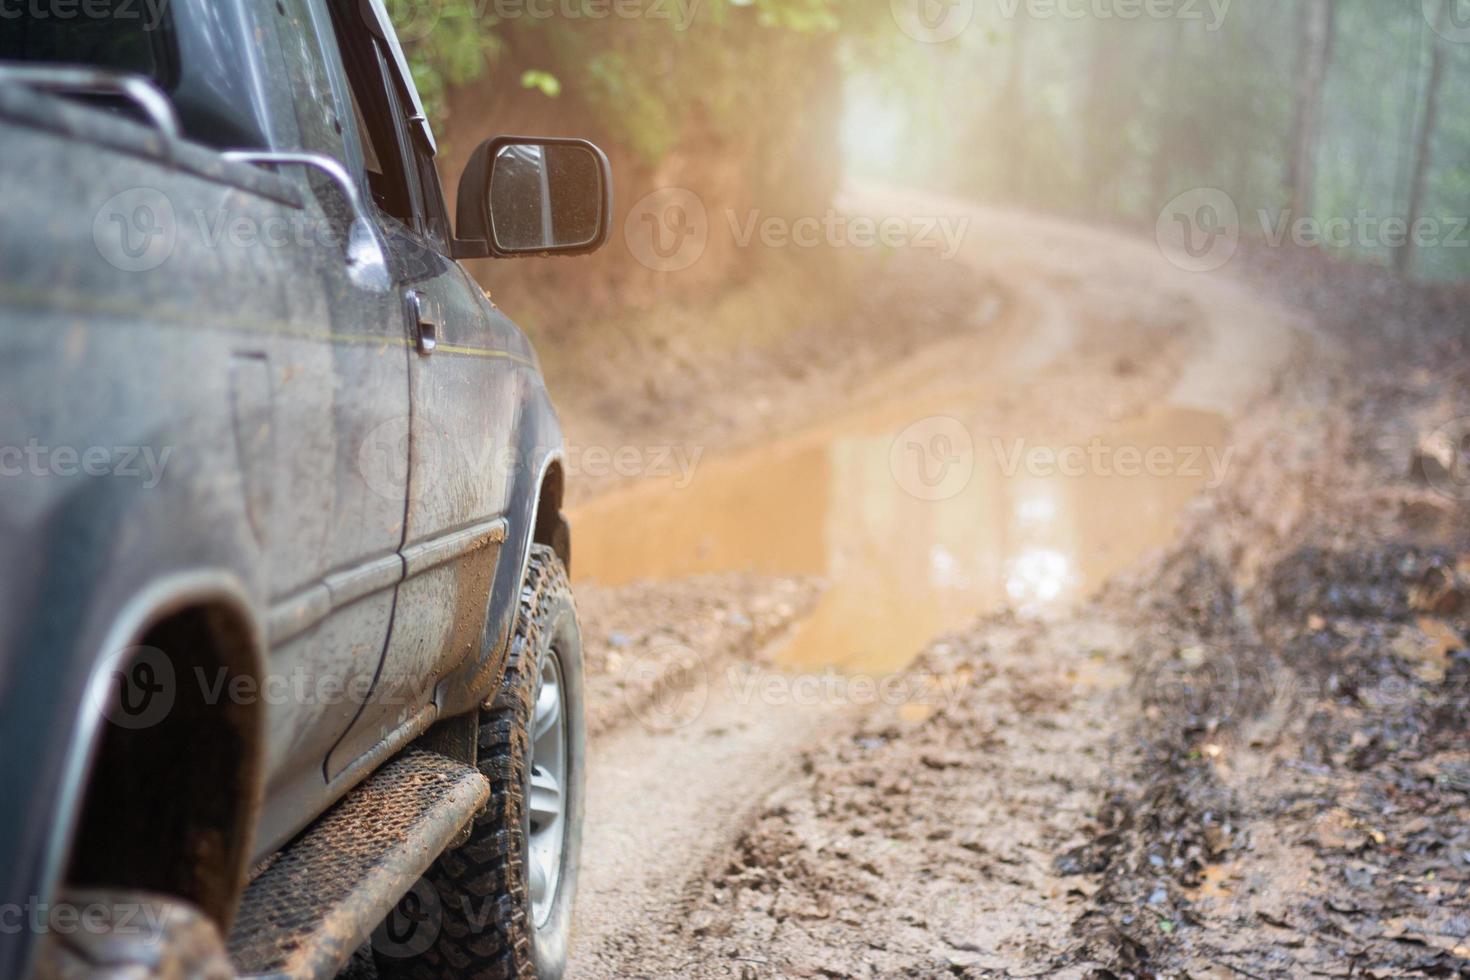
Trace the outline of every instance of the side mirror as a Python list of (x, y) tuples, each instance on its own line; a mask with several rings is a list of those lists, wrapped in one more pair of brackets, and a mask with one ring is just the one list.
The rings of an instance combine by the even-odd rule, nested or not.
[(473, 153), (460, 181), (457, 204), (457, 235), (454, 258), (503, 257), (552, 254), (573, 255), (593, 252), (606, 241), (611, 227), (612, 187), (610, 164), (600, 149), (586, 140), (566, 138), (496, 137), (481, 144)]

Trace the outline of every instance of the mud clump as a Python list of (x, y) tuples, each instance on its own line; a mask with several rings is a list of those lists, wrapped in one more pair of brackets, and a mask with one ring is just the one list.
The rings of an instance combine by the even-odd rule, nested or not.
[(1454, 556), (1446, 550), (1429, 551), (1409, 545), (1399, 544), (1368, 550), (1330, 550), (1319, 547), (1305, 547), (1276, 566), (1265, 594), (1278, 617), (1314, 615), (1333, 618), (1401, 622), (1417, 612), (1454, 613), (1462, 606), (1464, 592), (1457, 575)]
[[(1463, 365), (1470, 331), (1462, 313), (1425, 323), (1415, 343), (1399, 325), (1365, 327), (1362, 316), (1383, 311), (1383, 303), (1367, 303), (1352, 315), (1334, 305), (1317, 312), (1350, 353), (1355, 390), (1345, 422), (1353, 443), (1375, 448), (1289, 475), (1312, 488), (1312, 506), (1266, 563), (1253, 569), (1233, 560), (1250, 546), (1252, 504), (1223, 495), (1213, 513), (1231, 520), (1200, 530), (1165, 562), (1143, 605), (1162, 627), (1148, 630), (1148, 641), (1183, 652), (1162, 657), (1143, 655), (1143, 684), (1132, 730), (1139, 752), (1125, 791), (1108, 796), (1083, 843), (1057, 856), (1057, 873), (1084, 873), (1100, 883), (1074, 929), (1096, 977), (1235, 975), (1470, 976), (1470, 724), (1470, 621), (1466, 603), (1470, 507), (1448, 495), (1421, 497), (1395, 446), (1411, 443), (1428, 418), (1466, 413), (1456, 368), (1428, 363), (1448, 348)], [(1275, 455), (1308, 459), (1281, 433)], [(1400, 348), (1384, 347), (1385, 330), (1406, 339)], [(1437, 308), (1421, 297), (1395, 310)]]

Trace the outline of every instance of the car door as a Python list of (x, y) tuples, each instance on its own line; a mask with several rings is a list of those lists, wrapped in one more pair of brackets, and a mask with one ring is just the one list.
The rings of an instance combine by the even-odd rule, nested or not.
[(478, 649), (494, 571), (506, 530), (504, 519), (512, 471), (504, 458), (515, 417), (521, 365), (529, 363), (527, 350), (514, 344), (519, 335), (457, 262), (448, 258), (450, 232), (426, 126), (412, 126), (404, 105), (414, 103), (405, 75), (397, 74), (391, 33), (370, 23), (377, 4), (345, 5), (334, 19), (348, 81), (361, 108), (358, 119), (381, 149), (384, 165), (401, 169), (411, 198), (411, 216), (384, 224), (400, 305), (400, 329), (409, 347), (410, 453), (402, 554), (405, 578), (399, 586), (391, 634), (374, 692), (328, 762), (328, 778), (369, 763), (432, 720), (434, 682)]
[[(280, 425), (272, 438), (298, 444), (296, 455), (315, 460), (314, 494), (302, 495), (297, 471), (286, 460), (278, 467), (269, 525), (276, 571), (292, 584), (273, 604), (270, 624), (272, 687), (263, 691), (270, 714), (266, 808), (259, 836), (262, 849), (280, 844), (347, 787), (330, 783), (325, 768), (329, 753), (359, 715), (380, 671), (402, 570), (401, 556), (408, 471), (408, 358), (399, 291), (392, 282), (380, 241), (378, 259), (348, 254), (355, 221), (360, 235), (378, 224), (375, 197), (392, 200), (375, 182), (385, 178), (366, 169), (373, 147), (357, 143), (350, 93), (341, 90), (331, 69), (330, 18), (317, 0), (283, 0), (292, 28), (278, 32), (282, 75), (291, 98), (284, 110), (295, 117), (299, 150), (339, 162), (364, 185), (359, 215), (339, 182), (318, 168), (287, 165), (278, 169), (301, 175), (310, 192), (307, 211), (293, 227), (273, 230), (272, 238), (286, 253), (318, 337), (310, 352), (314, 371), (302, 374), (304, 349), (275, 366), (277, 389), (314, 402), (318, 416)], [(307, 520), (316, 522), (309, 538), (301, 533)]]

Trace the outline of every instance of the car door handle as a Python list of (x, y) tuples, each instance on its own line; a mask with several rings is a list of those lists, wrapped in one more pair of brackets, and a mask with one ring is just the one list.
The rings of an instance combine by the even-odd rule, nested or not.
[(417, 349), (420, 354), (427, 356), (435, 350), (440, 338), (442, 319), (438, 305), (432, 298), (414, 289), (406, 294), (409, 318), (414, 327)]

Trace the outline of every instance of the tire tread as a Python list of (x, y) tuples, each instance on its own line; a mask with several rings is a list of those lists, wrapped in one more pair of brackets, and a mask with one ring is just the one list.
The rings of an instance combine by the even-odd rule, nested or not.
[[(441, 857), (426, 875), (440, 895), (443, 921), (435, 944), (411, 960), (379, 961), (379, 973), (394, 980), (440, 980), (452, 976), (471, 980), (522, 980), (536, 976), (530, 938), (528, 881), (522, 858), (525, 848), (524, 822), (526, 761), (530, 750), (528, 733), (539, 670), (538, 657), (553, 597), (570, 596), (570, 587), (563, 565), (549, 546), (533, 545), (519, 600), (518, 619), (502, 683), (492, 701), (484, 707), (478, 734), (478, 767), (490, 784), (490, 798), (477, 818), (469, 841)], [(479, 921), (474, 921), (450, 899), (465, 896), (488, 896), (469, 907)]]

